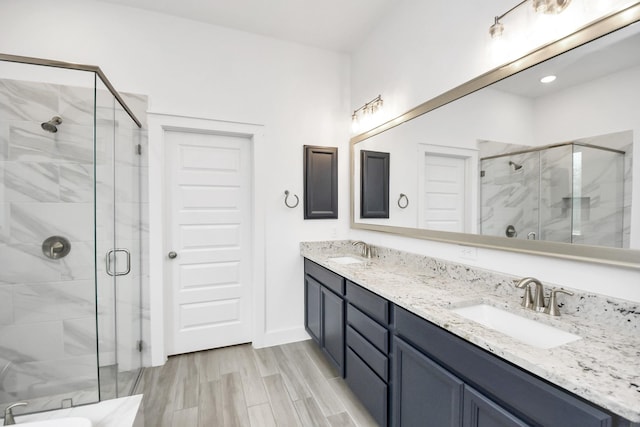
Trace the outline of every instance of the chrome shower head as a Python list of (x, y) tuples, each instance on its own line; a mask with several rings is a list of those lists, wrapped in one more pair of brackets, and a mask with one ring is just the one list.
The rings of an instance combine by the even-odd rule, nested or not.
[(523, 166), (522, 164), (518, 164), (512, 161), (509, 161), (509, 165), (514, 167), (514, 171), (520, 170)]
[(42, 129), (46, 131), (51, 133), (55, 133), (58, 131), (57, 126), (61, 124), (62, 123), (62, 119), (58, 116), (54, 116), (48, 121), (41, 124)]

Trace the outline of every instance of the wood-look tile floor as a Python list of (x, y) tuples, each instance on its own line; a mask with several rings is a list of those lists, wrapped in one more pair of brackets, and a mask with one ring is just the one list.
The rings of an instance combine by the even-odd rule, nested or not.
[(254, 349), (248, 344), (169, 357), (165, 366), (146, 369), (135, 392), (144, 394), (143, 402), (145, 425), (151, 427), (188, 427), (192, 426), (221, 427), (249, 426), (254, 427), (287, 426), (378, 426), (344, 382), (331, 367), (312, 340), (284, 345), (260, 349)]

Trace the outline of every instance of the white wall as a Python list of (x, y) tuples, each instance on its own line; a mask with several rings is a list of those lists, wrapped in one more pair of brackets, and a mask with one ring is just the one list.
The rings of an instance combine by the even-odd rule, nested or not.
[[(504, 12), (515, 4), (510, 0), (500, 0), (491, 3), (456, 0), (445, 2), (426, 2), (419, 0), (404, 0), (352, 56), (352, 110), (379, 93), (385, 101), (384, 116), (380, 121), (394, 117), (415, 106), (498, 66), (523, 55), (598, 18), (635, 2), (614, 0), (573, 2), (565, 12), (557, 16), (536, 16), (528, 4), (516, 10), (504, 20), (505, 32), (501, 40), (492, 40), (487, 32), (495, 16)], [(533, 275), (546, 282), (633, 300), (640, 301), (640, 271), (478, 248), (471, 257), (461, 246), (399, 237), (381, 233), (358, 231), (351, 236), (376, 244), (407, 250), (519, 276)]]
[[(302, 203), (297, 209), (285, 208), (283, 202), (285, 188), (302, 197), (303, 187), (302, 172), (303, 144), (339, 146), (339, 181), (348, 183), (349, 95), (349, 59), (346, 55), (159, 14), (87, 0), (60, 0), (53, 9), (50, 2), (42, 0), (3, 0), (0, 9), (0, 52), (97, 65), (101, 67), (118, 91), (149, 95), (150, 112), (264, 125), (263, 141), (267, 146), (266, 155), (259, 160), (261, 169), (269, 171), (262, 178), (266, 189), (264, 213), (265, 230), (256, 230), (265, 236), (266, 301), (263, 337), (258, 337), (263, 346), (304, 337), (302, 267), (298, 245), (301, 240), (344, 238), (348, 232), (348, 188), (346, 184), (339, 190), (340, 220), (303, 221)], [(162, 287), (160, 283), (151, 283), (152, 293)], [(161, 207), (150, 206), (151, 216)]]

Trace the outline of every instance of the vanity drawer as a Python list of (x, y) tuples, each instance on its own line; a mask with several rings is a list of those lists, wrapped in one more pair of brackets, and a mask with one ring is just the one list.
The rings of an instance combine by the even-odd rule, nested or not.
[(371, 292), (352, 282), (347, 280), (346, 285), (346, 295), (349, 302), (373, 318), (385, 325), (389, 323), (389, 302), (385, 299)]
[(345, 379), (350, 388), (368, 410), (377, 423), (381, 426), (387, 426), (388, 400), (388, 385), (380, 379), (351, 349), (347, 348), (346, 357), (346, 374)]
[(372, 344), (384, 354), (388, 354), (389, 342), (389, 331), (384, 327), (350, 304), (348, 304), (347, 313), (347, 323), (350, 325)]
[(372, 345), (354, 329), (350, 326), (347, 326), (346, 337), (347, 346), (351, 348), (383, 381), (388, 382), (388, 358), (376, 348)]
[(305, 274), (311, 276), (324, 286), (341, 296), (345, 294), (345, 279), (337, 274), (305, 258), (304, 264)]

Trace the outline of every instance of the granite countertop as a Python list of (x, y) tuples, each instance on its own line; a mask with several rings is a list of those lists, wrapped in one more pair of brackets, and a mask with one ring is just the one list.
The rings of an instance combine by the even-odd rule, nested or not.
[[(358, 254), (349, 242), (301, 242), (301, 255), (374, 292), (401, 307), (510, 362), (548, 381), (635, 423), (640, 422), (640, 304), (575, 290), (575, 297), (558, 294), (562, 315), (556, 318), (520, 307), (522, 290), (516, 289), (513, 284), (514, 277), (402, 252), (378, 248), (378, 256), (360, 263), (342, 265), (329, 259), (334, 257)], [(583, 338), (555, 348), (543, 349), (526, 344), (453, 313), (450, 308), (485, 303), (578, 335)]]

